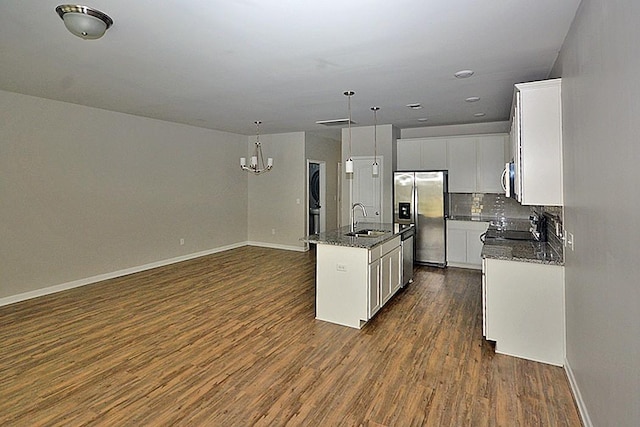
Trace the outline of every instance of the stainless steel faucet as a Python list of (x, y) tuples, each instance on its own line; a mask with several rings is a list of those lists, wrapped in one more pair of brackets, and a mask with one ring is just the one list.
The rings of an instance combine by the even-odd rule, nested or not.
[(351, 217), (350, 232), (355, 232), (355, 227), (356, 223), (355, 218), (355, 208), (359, 206), (362, 210), (363, 214), (363, 216), (367, 217), (365, 206), (361, 203), (354, 203), (351, 209)]

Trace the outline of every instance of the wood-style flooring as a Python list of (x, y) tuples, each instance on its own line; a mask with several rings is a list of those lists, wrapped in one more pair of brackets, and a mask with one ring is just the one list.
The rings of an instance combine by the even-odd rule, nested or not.
[(563, 369), (494, 353), (492, 346), (481, 337), (481, 273), (459, 269), (415, 268), (415, 282), (396, 295), (362, 331), (314, 320), (314, 252), (302, 253), (254, 247), (244, 247), (7, 306), (0, 308), (0, 425), (5, 426), (252, 426), (580, 426), (580, 421)]

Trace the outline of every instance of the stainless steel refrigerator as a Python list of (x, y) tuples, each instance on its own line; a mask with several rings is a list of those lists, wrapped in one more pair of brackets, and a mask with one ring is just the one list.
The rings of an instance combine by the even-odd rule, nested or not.
[(394, 223), (402, 225), (415, 224), (415, 252), (414, 259), (416, 263), (442, 267), (446, 267), (446, 225), (445, 220), (448, 213), (447, 178), (447, 171), (411, 171), (411, 172), (394, 172)]

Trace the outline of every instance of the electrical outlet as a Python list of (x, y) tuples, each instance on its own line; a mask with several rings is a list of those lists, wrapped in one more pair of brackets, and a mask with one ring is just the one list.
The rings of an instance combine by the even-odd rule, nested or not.
[(271, 230), (271, 234), (274, 235), (276, 234), (276, 229), (274, 228), (272, 229)]
[(180, 238), (179, 243), (181, 246), (185, 244), (185, 240), (184, 238)]
[(345, 264), (336, 264), (336, 270), (339, 271), (346, 272), (347, 270), (347, 268)]
[(574, 246), (575, 242), (573, 233), (567, 232), (566, 233), (566, 246), (570, 248), (572, 252), (573, 250), (574, 252)]

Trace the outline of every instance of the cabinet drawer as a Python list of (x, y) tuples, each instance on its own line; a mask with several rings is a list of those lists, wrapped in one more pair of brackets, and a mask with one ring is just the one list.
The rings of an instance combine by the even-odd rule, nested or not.
[(397, 236), (377, 247), (381, 247), (381, 255), (384, 255), (388, 253), (394, 249), (400, 246), (400, 236)]
[(370, 263), (374, 262), (380, 258), (382, 254), (382, 246), (384, 245), (377, 245), (369, 250), (369, 257), (368, 262)]

